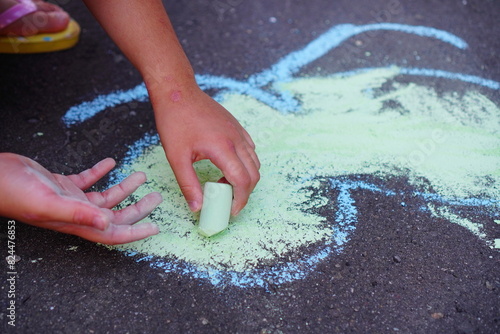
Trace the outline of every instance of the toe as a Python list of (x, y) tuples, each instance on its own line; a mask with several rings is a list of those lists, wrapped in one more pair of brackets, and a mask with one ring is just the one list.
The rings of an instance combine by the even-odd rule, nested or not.
[(39, 0), (35, 1), (34, 1), (39, 11), (50, 12), (64, 12), (64, 10), (58, 6), (54, 4)]
[(53, 33), (61, 31), (65, 29), (68, 25), (70, 18), (68, 14), (64, 12), (59, 11), (51, 12), (43, 12), (39, 11), (34, 13), (32, 22), (36, 27), (38, 29), (38, 33)]
[(70, 17), (68, 14), (58, 7), (44, 2), (38, 3), (37, 1), (37, 11), (21, 18), (4, 28), (0, 30), (0, 35), (30, 36), (42, 33), (53, 33), (62, 31), (69, 25)]

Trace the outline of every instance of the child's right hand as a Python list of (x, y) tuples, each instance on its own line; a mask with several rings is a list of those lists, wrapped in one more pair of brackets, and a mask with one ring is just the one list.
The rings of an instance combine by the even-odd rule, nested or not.
[(201, 209), (203, 197), (200, 183), (192, 165), (196, 161), (207, 159), (211, 160), (222, 172), (227, 182), (233, 186), (234, 192), (234, 197), (231, 214), (237, 215), (247, 203), (250, 195), (260, 178), (259, 170), (260, 163), (255, 151), (255, 145), (247, 132), (227, 110), (197, 87), (193, 85), (189, 90), (166, 92), (164, 96), (156, 97), (154, 105), (158, 131), (168, 160), (174, 172), (182, 192), (192, 211), (197, 211)]

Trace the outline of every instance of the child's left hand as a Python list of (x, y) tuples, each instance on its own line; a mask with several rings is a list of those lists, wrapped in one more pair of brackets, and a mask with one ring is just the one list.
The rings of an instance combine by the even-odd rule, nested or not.
[(82, 192), (90, 187), (111, 170), (115, 165), (115, 161), (110, 158), (104, 159), (93, 167), (78, 174), (68, 176), (51, 173), (39, 164), (30, 159), (19, 155), (8, 153), (0, 153), (0, 215), (16, 219), (29, 224), (66, 233), (73, 234), (92, 241), (107, 244), (118, 244), (132, 242), (158, 233), (158, 228), (155, 224), (149, 223), (134, 224), (148, 215), (162, 200), (161, 195), (157, 193), (148, 194), (138, 202), (121, 210), (113, 211), (111, 209), (130, 195), (142, 184), (146, 181), (145, 173), (140, 172), (134, 173), (119, 184), (103, 192)]

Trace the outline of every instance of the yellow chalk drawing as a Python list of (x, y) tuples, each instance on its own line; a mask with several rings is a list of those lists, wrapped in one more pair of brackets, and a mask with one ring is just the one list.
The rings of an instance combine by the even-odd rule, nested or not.
[(486, 236), (483, 230), (483, 225), (477, 222), (473, 222), (466, 218), (461, 217), (451, 212), (450, 208), (446, 207), (440, 207), (436, 208), (434, 204), (428, 204), (429, 209), (433, 216), (446, 219), (451, 222), (466, 228), (474, 234), (480, 238), (485, 238)]
[[(293, 95), (301, 104), (301, 112), (284, 114), (251, 97), (240, 94), (225, 94), (222, 103), (244, 126), (256, 141), (258, 154), (262, 164), (262, 178), (244, 211), (231, 221), (226, 231), (212, 238), (205, 238), (196, 233), (196, 218), (190, 213), (160, 146), (153, 146), (128, 166), (124, 166), (126, 172), (145, 171), (150, 181), (137, 192), (138, 197), (152, 191), (161, 191), (165, 200), (149, 219), (160, 225), (160, 234), (145, 240), (116, 247), (118, 249), (181, 260), (200, 267), (241, 272), (282, 261), (292, 260), (300, 250), (312, 245), (330, 242), (334, 217), (323, 217), (308, 209), (327, 205), (336, 206), (335, 200), (317, 195), (311, 198), (312, 192), (320, 187), (319, 178), (332, 178), (360, 174), (371, 174), (381, 178), (403, 176), (408, 178), (411, 185), (423, 192), (450, 199), (482, 199), (494, 201), (500, 199), (500, 108), (477, 90), (460, 94), (451, 92), (439, 94), (431, 88), (413, 84), (403, 84), (393, 80), (399, 73), (396, 68), (373, 70), (348, 76), (301, 78), (275, 85), (275, 89)], [(429, 206), (431, 213), (463, 226), (492, 246), (498, 246), (498, 241), (488, 237), (480, 224), (461, 217), (444, 202)], [(202, 182), (216, 180), (222, 175), (210, 162), (202, 161), (195, 165)], [(498, 203), (484, 209), (492, 211), (498, 210)]]

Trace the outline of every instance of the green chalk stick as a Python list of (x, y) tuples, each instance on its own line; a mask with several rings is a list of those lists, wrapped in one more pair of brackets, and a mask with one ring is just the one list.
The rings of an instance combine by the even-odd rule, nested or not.
[(229, 220), (233, 195), (232, 186), (224, 183), (206, 182), (204, 186), (203, 203), (200, 216), (200, 220), (198, 228), (199, 233), (204, 236), (209, 237), (223, 231), (227, 228)]

